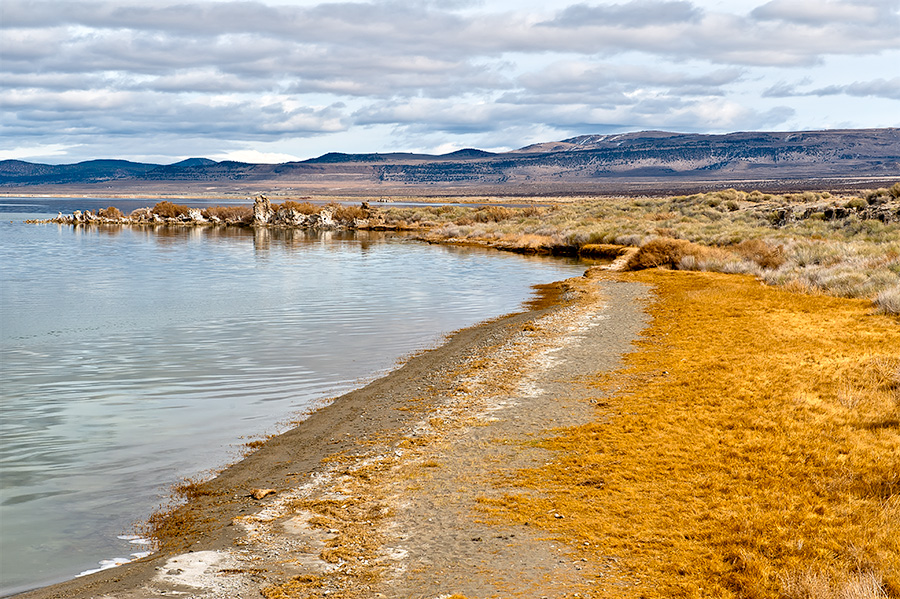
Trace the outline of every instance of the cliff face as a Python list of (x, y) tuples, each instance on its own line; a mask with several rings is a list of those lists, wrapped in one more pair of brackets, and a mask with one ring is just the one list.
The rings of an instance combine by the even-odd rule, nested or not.
[(495, 192), (528, 190), (540, 192), (563, 189), (626, 188), (637, 184), (700, 188), (718, 182), (775, 184), (779, 182), (805, 180), (866, 179), (871, 181), (900, 179), (900, 128), (803, 132), (750, 132), (721, 135), (682, 134), (652, 131), (614, 135), (589, 135), (529, 146), (510, 152), (496, 154), (469, 148), (441, 156), (406, 154), (350, 154), (330, 153), (311, 160), (273, 165), (191, 159), (171, 165), (155, 165), (113, 160), (98, 160), (69, 165), (46, 165), (7, 160), (0, 163), (0, 186), (10, 188), (44, 185), (83, 185), (114, 184), (119, 187), (174, 183), (189, 187), (192, 182), (230, 184), (236, 189), (243, 185), (328, 189), (398, 189), (463, 190), (488, 189)]

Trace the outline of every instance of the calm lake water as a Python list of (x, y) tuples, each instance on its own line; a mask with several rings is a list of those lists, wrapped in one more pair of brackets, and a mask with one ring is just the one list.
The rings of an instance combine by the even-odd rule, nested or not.
[(520, 308), (535, 285), (582, 274), (584, 267), (568, 262), (469, 249), (425, 245), (391, 235), (207, 228), (76, 228), (69, 226), (24, 224), (25, 218), (46, 218), (59, 212), (115, 205), (126, 212), (155, 201), (0, 198), (0, 525), (0, 596), (68, 578), (111, 558), (125, 558), (146, 548), (121, 538), (164, 501), (170, 486), (183, 478), (201, 475), (238, 458), (243, 442), (280, 430), (322, 398), (336, 396), (394, 367), (403, 355), (439, 343), (445, 333)]

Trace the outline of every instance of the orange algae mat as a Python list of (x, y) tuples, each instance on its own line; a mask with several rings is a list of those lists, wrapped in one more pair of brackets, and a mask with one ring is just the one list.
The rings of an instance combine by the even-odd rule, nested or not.
[(588, 597), (900, 597), (900, 319), (874, 314), (869, 302), (799, 294), (762, 285), (751, 277), (705, 273), (647, 271), (621, 275), (622, 279), (652, 284), (656, 297), (647, 307), (653, 322), (619, 371), (588, 381), (597, 390), (598, 414), (591, 424), (562, 430), (542, 443), (556, 458), (545, 466), (520, 473), (518, 482), (527, 491), (498, 501), (485, 501), (489, 509), (514, 520), (540, 526), (576, 547), (585, 558), (616, 566), (591, 584)]

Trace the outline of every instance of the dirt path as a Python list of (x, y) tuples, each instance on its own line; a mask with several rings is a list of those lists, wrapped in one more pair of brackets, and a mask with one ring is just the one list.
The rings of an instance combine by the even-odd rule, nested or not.
[[(534, 443), (554, 428), (584, 422), (594, 417), (593, 396), (579, 379), (614, 367), (646, 322), (639, 299), (648, 295), (645, 285), (585, 277), (548, 289), (543, 306), (459, 332), (442, 347), (421, 354), (390, 375), (341, 398), (209, 482), (189, 489), (191, 500), (159, 524), (165, 542), (159, 553), (139, 562), (23, 595), (29, 599), (183, 597), (218, 598), (339, 597), (555, 597), (574, 596), (597, 584), (618, 584), (614, 563), (584, 562), (570, 544), (547, 538), (527, 524), (493, 521), (483, 504), (521, 490), (509, 487), (509, 476), (519, 468), (542, 464), (548, 455)], [(260, 500), (250, 497), (252, 489), (271, 489), (275, 492)]]

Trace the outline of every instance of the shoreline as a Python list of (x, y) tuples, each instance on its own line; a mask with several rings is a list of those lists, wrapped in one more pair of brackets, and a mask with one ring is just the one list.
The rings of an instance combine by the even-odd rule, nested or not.
[[(424, 418), (454, 391), (451, 373), (464, 368), (471, 356), (505, 341), (530, 328), (535, 320), (558, 313), (575, 302), (572, 285), (581, 283), (571, 280), (546, 286), (524, 311), (506, 315), (454, 333), (441, 346), (415, 355), (397, 369), (361, 388), (341, 396), (291, 429), (266, 441), (259, 449), (221, 471), (214, 479), (180, 489), (187, 502), (164, 515), (153, 515), (150, 523), (160, 541), (160, 548), (153, 555), (127, 564), (53, 585), (13, 595), (20, 599), (81, 598), (101, 596), (130, 597), (147, 596), (145, 587), (160, 584), (159, 575), (173, 557), (188, 552), (204, 555), (233, 549), (247, 533), (245, 527), (234, 525), (239, 520), (256, 516), (291, 490), (324, 475), (330, 464), (349, 455), (361, 455), (385, 439), (398, 439), (407, 433), (411, 422)], [(260, 587), (279, 582), (279, 577), (267, 575), (265, 585), (260, 584), (261, 572), (237, 573), (242, 568), (224, 568), (243, 580), (242, 584), (256, 587), (248, 596), (259, 596)], [(261, 500), (252, 498), (253, 490), (261, 490), (272, 495)], [(232, 591), (221, 596), (244, 596), (246, 589), (237, 594)], [(170, 586), (184, 590), (184, 586), (169, 580)]]
[[(544, 286), (529, 309), (459, 331), (440, 347), (417, 355), (391, 374), (339, 399), (210, 482), (184, 487), (190, 502), (157, 521), (167, 545), (151, 558), (89, 577), (19, 595), (28, 599), (140, 599), (178, 595), (201, 599), (246, 599), (462, 597), (669, 597), (713, 588), (715, 596), (782, 596), (799, 599), (815, 587), (826, 599), (865, 589), (869, 596), (900, 597), (896, 486), (900, 363), (896, 317), (873, 314), (862, 301), (799, 293), (768, 287), (748, 276), (656, 270), (618, 274), (591, 267), (582, 277)], [(771, 488), (791, 500), (771, 503)], [(798, 513), (813, 524), (798, 530)], [(813, 366), (797, 357), (821, 356)]]

